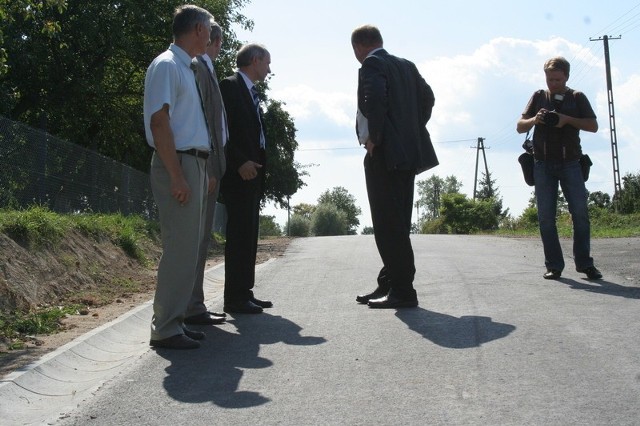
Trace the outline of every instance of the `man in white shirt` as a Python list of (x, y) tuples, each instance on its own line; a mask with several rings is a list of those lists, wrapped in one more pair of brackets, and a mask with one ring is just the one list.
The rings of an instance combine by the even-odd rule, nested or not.
[(193, 58), (204, 53), (210, 38), (210, 26), (213, 16), (206, 10), (191, 4), (176, 8), (172, 25), (174, 40), (168, 50), (156, 57), (147, 70), (144, 95), (144, 120), (147, 142), (155, 151), (152, 157), (150, 176), (152, 189), (159, 213), (163, 250), (163, 254), (158, 266), (157, 285), (154, 301), (150, 345), (157, 348), (184, 349), (193, 349), (201, 346), (196, 340), (204, 338), (204, 334), (186, 329), (183, 322), (195, 279), (201, 231), (203, 226), (207, 192), (206, 162), (211, 148), (211, 142), (193, 70), (191, 66)]

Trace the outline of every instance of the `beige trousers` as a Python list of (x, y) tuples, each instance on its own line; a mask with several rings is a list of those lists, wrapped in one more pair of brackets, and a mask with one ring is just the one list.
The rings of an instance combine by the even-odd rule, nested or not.
[(185, 317), (195, 316), (207, 312), (205, 301), (203, 285), (204, 283), (204, 275), (209, 245), (210, 244), (217, 198), (219, 193), (220, 184), (218, 181), (216, 188), (212, 194), (208, 195), (206, 203), (205, 221), (201, 238), (195, 281), (192, 292), (191, 298), (187, 309), (185, 313)]
[(206, 160), (187, 154), (178, 154), (185, 178), (192, 191), (190, 201), (182, 207), (171, 194), (169, 175), (158, 155), (154, 153), (152, 158), (150, 178), (153, 193), (159, 212), (163, 252), (158, 268), (156, 289), (153, 306), (153, 316), (151, 324), (151, 339), (155, 340), (167, 338), (179, 334), (183, 334), (183, 320), (188, 306), (196, 276), (202, 232), (204, 225), (207, 189)]

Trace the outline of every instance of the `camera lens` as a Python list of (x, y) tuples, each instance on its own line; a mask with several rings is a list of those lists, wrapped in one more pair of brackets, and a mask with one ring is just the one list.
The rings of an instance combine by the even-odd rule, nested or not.
[(552, 127), (557, 125), (559, 121), (559, 115), (552, 111), (550, 111), (545, 114), (544, 115), (543, 120), (545, 124), (545, 125), (550, 126)]

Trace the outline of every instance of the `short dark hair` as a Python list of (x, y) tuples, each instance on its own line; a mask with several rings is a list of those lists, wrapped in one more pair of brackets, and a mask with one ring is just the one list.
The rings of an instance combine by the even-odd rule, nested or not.
[(544, 65), (544, 69), (545, 73), (548, 71), (560, 71), (564, 73), (566, 77), (569, 77), (570, 71), (570, 63), (563, 57), (557, 56), (559, 57), (554, 57), (546, 61)]
[(218, 39), (223, 37), (222, 36), (222, 30), (219, 24), (213, 21), (212, 20), (211, 25), (210, 41), (213, 42)]
[(269, 53), (265, 46), (255, 43), (247, 44), (241, 47), (237, 54), (236, 60), (236, 64), (238, 68), (242, 68), (251, 64), (254, 58), (262, 59), (269, 54)]
[(383, 45), (383, 39), (380, 32), (378, 28), (372, 25), (364, 25), (357, 28), (352, 32), (351, 41), (352, 45), (359, 45), (367, 47), (377, 47)]
[(209, 26), (210, 22), (214, 20), (213, 14), (202, 8), (194, 5), (184, 5), (177, 8), (174, 13), (172, 28), (174, 39), (183, 36), (188, 33), (199, 23), (205, 26)]

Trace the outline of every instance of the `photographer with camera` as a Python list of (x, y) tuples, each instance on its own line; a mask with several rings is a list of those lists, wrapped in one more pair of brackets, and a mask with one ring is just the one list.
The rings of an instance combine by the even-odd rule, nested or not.
[(533, 142), (533, 149), (535, 160), (534, 171), (535, 191), (540, 231), (544, 249), (546, 273), (542, 276), (546, 279), (559, 279), (565, 265), (556, 224), (558, 185), (560, 185), (568, 205), (573, 224), (573, 252), (576, 271), (586, 274), (589, 279), (599, 279), (603, 276), (594, 265), (590, 252), (590, 223), (588, 213), (585, 179), (580, 162), (582, 151), (580, 143), (579, 131), (597, 132), (598, 128), (596, 116), (586, 96), (581, 92), (570, 89), (566, 85), (570, 72), (570, 63), (564, 57), (554, 57), (545, 62), (544, 69), (548, 90), (538, 90), (531, 97), (517, 125), (517, 133), (525, 133), (534, 127)]

